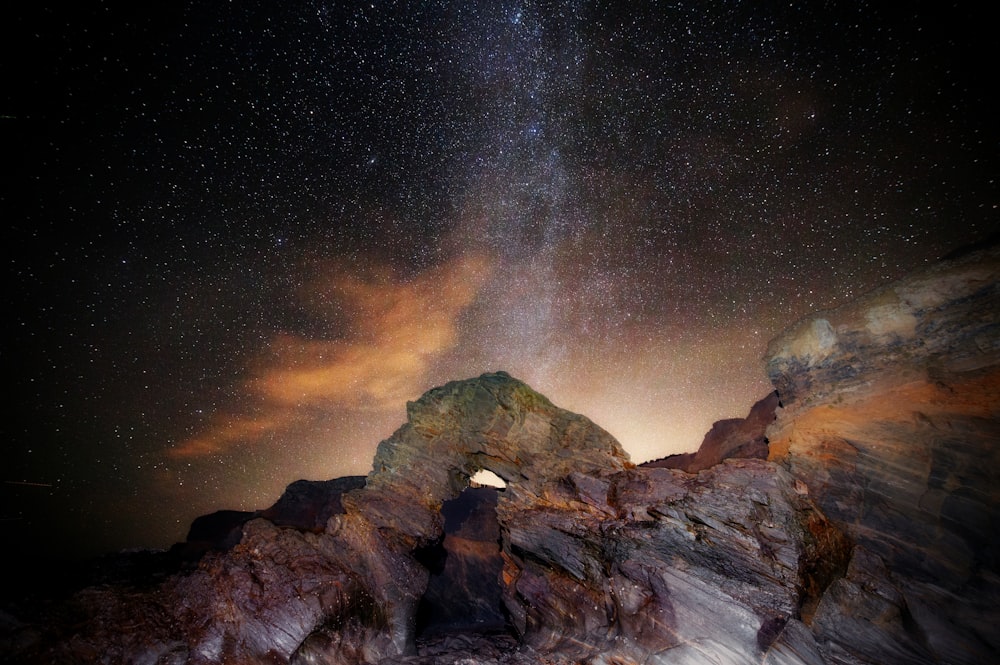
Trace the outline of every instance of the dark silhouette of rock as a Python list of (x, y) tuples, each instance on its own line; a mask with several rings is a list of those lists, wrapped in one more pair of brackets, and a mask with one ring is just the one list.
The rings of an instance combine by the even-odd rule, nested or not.
[(243, 525), (257, 514), (249, 511), (220, 510), (213, 513), (198, 517), (192, 523), (186, 538), (186, 543), (195, 548), (201, 547), (204, 551), (212, 550), (227, 551), (236, 545), (241, 539)]
[(498, 490), (490, 487), (469, 487), (457, 497), (444, 503), (441, 512), (444, 519), (444, 535), (441, 542), (431, 547), (433, 553), (431, 561), (424, 561), (431, 573), (426, 590), (421, 599), (417, 619), (418, 634), (429, 635), (439, 633), (503, 631), (507, 624), (501, 590), (501, 572), (503, 565), (500, 545), (501, 535), (496, 513)]
[[(686, 470), (633, 466), (616, 441), (588, 419), (556, 407), (542, 395), (502, 372), (437, 387), (407, 406), (408, 421), (378, 447), (371, 472), (364, 481), (295, 484), (275, 506), (246, 520), (234, 545), (208, 551), (196, 566), (148, 587), (113, 584), (82, 590), (43, 627), (3, 617), (2, 644), (16, 662), (375, 664), (460, 663), (472, 664), (757, 663), (792, 665), (998, 662), (1000, 603), (998, 492), (1000, 463), (1000, 251), (988, 248), (966, 252), (839, 309), (807, 318), (771, 343), (766, 364), (783, 403), (773, 421), (775, 395), (757, 404), (746, 419), (719, 422)], [(467, 490), (471, 476), (485, 468), (505, 480), (505, 490)], [(206, 533), (227, 534), (227, 517), (204, 521)], [(763, 427), (769, 443), (769, 460), (759, 459)]]
[(196, 562), (208, 551), (228, 551), (242, 540), (244, 524), (258, 516), (267, 519), (277, 526), (285, 526), (308, 531), (321, 532), (332, 515), (344, 512), (340, 496), (345, 492), (364, 487), (364, 476), (350, 476), (337, 479), (322, 481), (299, 480), (289, 484), (274, 505), (264, 510), (252, 511), (222, 510), (195, 518), (184, 542), (176, 544), (171, 550), (172, 556), (186, 562)]
[(725, 459), (767, 459), (769, 450), (765, 430), (774, 420), (779, 401), (777, 392), (773, 392), (755, 403), (746, 418), (717, 421), (705, 436), (698, 450), (693, 453), (683, 453), (644, 463), (640, 466), (647, 468), (674, 468), (693, 473), (712, 467)]
[(674, 454), (661, 458), (645, 462), (639, 465), (641, 468), (667, 468), (685, 470), (694, 458), (697, 451), (693, 452), (681, 453)]
[(361, 488), (365, 485), (365, 476), (349, 476), (331, 480), (321, 481), (299, 480), (289, 485), (275, 504), (257, 514), (279, 526), (289, 526), (299, 529), (320, 532), (324, 529), (331, 516), (344, 513), (341, 497), (346, 492)]

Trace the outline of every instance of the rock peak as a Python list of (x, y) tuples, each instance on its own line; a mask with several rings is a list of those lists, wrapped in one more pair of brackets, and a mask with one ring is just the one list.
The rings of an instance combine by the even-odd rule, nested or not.
[(378, 505), (407, 505), (411, 518), (404, 527), (394, 509), (386, 521), (415, 539), (434, 539), (441, 533), (432, 516), (427, 523), (418, 523), (413, 507), (421, 507), (434, 516), (442, 503), (468, 487), (470, 477), (480, 470), (489, 470), (504, 480), (511, 493), (541, 495), (545, 484), (577, 472), (599, 475), (617, 472), (633, 466), (623, 448), (611, 435), (585, 417), (555, 406), (549, 399), (506, 372), (493, 372), (469, 379), (450, 382), (407, 404), (408, 421), (378, 447), (365, 488), (344, 498), (348, 511), (366, 515), (367, 519), (378, 521)]

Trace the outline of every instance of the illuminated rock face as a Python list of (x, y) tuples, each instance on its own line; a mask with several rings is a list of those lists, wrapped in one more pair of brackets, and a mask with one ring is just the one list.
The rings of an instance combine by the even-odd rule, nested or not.
[(439, 540), (443, 532), (441, 506), (468, 486), (470, 477), (483, 468), (500, 476), (508, 484), (500, 503), (533, 504), (574, 471), (598, 477), (632, 467), (619, 443), (585, 417), (560, 409), (523, 383), (502, 372), (438, 387), (407, 406), (408, 422), (379, 445), (365, 488), (345, 495), (342, 499), (346, 514), (332, 518), (327, 530), (356, 555), (346, 561), (353, 571), (374, 594), (385, 615), (393, 650), (400, 652), (412, 651), (418, 608), (428, 582), (428, 572), (416, 559), (413, 553)]
[[(379, 447), (366, 488), (343, 496), (346, 514), (332, 519), (328, 530), (355, 552), (372, 552), (355, 570), (383, 610), (394, 647), (402, 653), (412, 645), (413, 621), (427, 578), (411, 554), (441, 536), (440, 505), (458, 494), (478, 469), (491, 470), (507, 482), (496, 507), (503, 566), (499, 581), (510, 622), (527, 649), (572, 662), (594, 659), (697, 658), (706, 654), (756, 661), (789, 619), (800, 616), (800, 607), (815, 602), (826, 585), (847, 565), (848, 543), (797, 489), (789, 474), (763, 460), (733, 460), (697, 476), (670, 469), (634, 469), (616, 441), (587, 419), (561, 410), (520, 382), (500, 373), (445, 385), (408, 406), (409, 422)], [(310, 662), (334, 662), (342, 643), (323, 640), (335, 648), (309, 650)]]
[(846, 563), (849, 544), (797, 489), (790, 475), (763, 460), (730, 460), (697, 475), (670, 469), (629, 469), (604, 480), (573, 474), (563, 483), (562, 490), (530, 506), (500, 505), (500, 518), (507, 531), (505, 576), (508, 607), (518, 631), (534, 649), (581, 661), (626, 662), (701, 662), (713, 657), (725, 662), (758, 662), (784, 623), (800, 615), (800, 608), (813, 602)]
[(807, 487), (811, 497), (866, 553), (820, 605), (813, 629), (820, 643), (865, 662), (995, 662), (1000, 646), (1000, 586), (997, 575), (1000, 558), (1000, 252), (995, 246), (942, 262), (840, 308), (809, 317), (771, 343), (766, 363), (784, 406), (768, 432), (772, 460), (782, 464)]

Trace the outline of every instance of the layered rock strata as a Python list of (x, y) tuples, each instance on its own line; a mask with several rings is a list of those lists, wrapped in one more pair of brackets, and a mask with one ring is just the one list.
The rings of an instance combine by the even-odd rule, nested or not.
[(834, 587), (817, 612), (812, 632), (833, 662), (909, 662), (994, 663), (1000, 650), (1000, 578), (997, 574), (1000, 554), (1000, 250), (995, 246), (950, 258), (839, 308), (806, 318), (770, 344), (766, 368), (784, 403), (768, 433), (771, 456), (799, 480), (825, 513), (865, 551), (863, 562), (852, 562), (851, 573)]

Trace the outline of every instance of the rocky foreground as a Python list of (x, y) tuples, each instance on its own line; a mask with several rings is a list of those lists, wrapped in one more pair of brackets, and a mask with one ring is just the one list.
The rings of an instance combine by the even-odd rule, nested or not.
[[(197, 564), (150, 587), (116, 584), (88, 588), (75, 595), (59, 621), (43, 626), (5, 616), (2, 644), (11, 662), (511, 664), (748, 663), (791, 664), (1000, 663), (1000, 445), (1000, 250), (994, 247), (959, 255), (836, 310), (808, 317), (770, 344), (766, 363), (776, 390), (743, 420), (720, 422), (694, 455), (636, 468), (615, 440), (587, 418), (562, 410), (523, 383), (501, 372), (447, 384), (408, 404), (408, 422), (379, 446), (368, 478), (293, 484), (275, 507), (256, 513), (222, 513), (202, 519), (184, 547), (200, 556)], [(505, 490), (465, 489), (478, 469), (489, 469), (506, 480)]]

